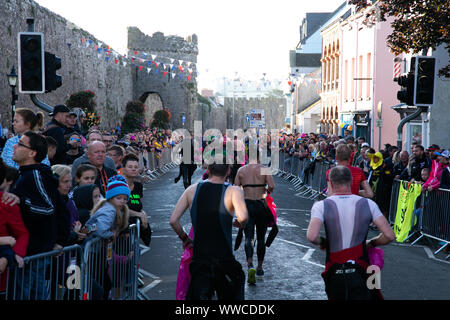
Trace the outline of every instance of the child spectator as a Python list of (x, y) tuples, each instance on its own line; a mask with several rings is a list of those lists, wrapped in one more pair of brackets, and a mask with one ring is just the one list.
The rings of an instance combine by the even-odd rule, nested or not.
[(87, 184), (94, 184), (96, 180), (98, 173), (98, 169), (92, 165), (88, 164), (82, 164), (77, 168), (74, 179), (74, 186), (81, 186)]
[(88, 233), (92, 230), (94, 235), (105, 239), (116, 238), (121, 231), (125, 230), (128, 226), (129, 212), (127, 204), (130, 196), (130, 190), (125, 178), (119, 175), (109, 178), (106, 193), (106, 199), (101, 199), (91, 212), (91, 217), (86, 223), (85, 227), (82, 232)]
[(416, 182), (423, 184), (427, 181), (430, 175), (430, 169), (428, 168), (423, 168), (421, 172), (421, 180)]
[(100, 191), (97, 185), (93, 184), (84, 184), (74, 189), (73, 194), (73, 200), (77, 208), (80, 222), (84, 226), (87, 221), (88, 221), (90, 217), (90, 213), (93, 208), (100, 200), (100, 195), (101, 197)]
[(8, 166), (6, 166), (6, 173), (5, 178), (3, 182), (0, 186), (0, 190), (8, 193), (12, 185), (16, 182), (19, 177), (19, 171), (15, 168)]

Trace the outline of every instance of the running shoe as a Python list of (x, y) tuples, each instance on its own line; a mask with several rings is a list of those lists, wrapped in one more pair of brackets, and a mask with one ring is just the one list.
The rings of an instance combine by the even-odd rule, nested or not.
[(256, 272), (256, 276), (264, 276), (264, 271), (261, 267), (261, 269), (257, 269)]
[(250, 284), (255, 284), (256, 282), (256, 275), (255, 277), (256, 271), (253, 266), (250, 266), (248, 270), (248, 278), (247, 282)]

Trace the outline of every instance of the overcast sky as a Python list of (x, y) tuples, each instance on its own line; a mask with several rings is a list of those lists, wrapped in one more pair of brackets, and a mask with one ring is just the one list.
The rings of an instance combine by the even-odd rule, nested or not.
[(289, 72), (289, 50), (294, 49), (299, 40), (299, 26), (306, 12), (332, 12), (345, 0), (229, 0), (225, 1), (211, 0), (169, 0), (163, 1), (135, 0), (127, 1), (105, 0), (35, 0), (40, 4), (79, 26), (120, 53), (126, 53), (127, 37), (127, 26), (136, 26), (143, 32), (151, 36), (154, 32), (160, 31), (166, 35), (176, 35), (184, 37), (195, 33), (198, 37), (199, 52), (197, 65), (199, 89), (206, 88), (214, 88), (213, 80), (224, 76), (233, 77), (236, 73), (246, 79), (260, 79), (266, 72), (266, 78), (284, 80)]

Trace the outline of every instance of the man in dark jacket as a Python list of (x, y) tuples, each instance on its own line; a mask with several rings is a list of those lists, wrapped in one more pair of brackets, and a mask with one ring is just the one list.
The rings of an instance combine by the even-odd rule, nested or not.
[[(66, 244), (70, 231), (69, 212), (58, 190), (59, 179), (52, 173), (50, 166), (41, 164), (47, 153), (47, 142), (43, 136), (30, 131), (25, 133), (14, 147), (13, 160), (19, 164), (20, 176), (11, 191), (20, 198), (20, 208), (23, 221), (30, 234), (27, 256), (62, 248)], [(39, 259), (38, 264), (27, 265), (23, 278), (16, 282), (24, 295), (25, 299), (30, 298), (39, 300), (48, 298), (48, 293), (45, 287), (45, 273), (37, 271), (46, 269), (50, 263), (50, 259)]]
[(413, 151), (414, 158), (410, 161), (411, 165), (411, 169), (410, 174), (407, 168), (403, 170), (399, 179), (414, 182), (411, 180), (417, 181), (421, 181), (421, 172), (423, 168), (427, 168), (431, 169), (432, 163), (430, 159), (425, 155), (425, 151), (423, 145), (416, 145)]
[(53, 113), (48, 114), (54, 118), (47, 125), (46, 129), (43, 133), (44, 135), (53, 137), (58, 143), (58, 147), (55, 155), (51, 162), (51, 165), (60, 164), (67, 164), (66, 153), (68, 151), (73, 147), (75, 148), (80, 146), (80, 142), (72, 141), (67, 142), (65, 138), (65, 134), (69, 132), (66, 125), (70, 110), (67, 106), (63, 105), (58, 105), (54, 107)]

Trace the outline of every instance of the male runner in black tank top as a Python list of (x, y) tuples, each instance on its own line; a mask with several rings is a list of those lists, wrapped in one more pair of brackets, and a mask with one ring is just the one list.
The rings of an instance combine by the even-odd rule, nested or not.
[[(186, 300), (210, 300), (215, 290), (219, 300), (244, 300), (244, 289), (245, 275), (239, 262), (235, 260), (232, 249), (232, 237), (231, 233), (232, 225), (243, 228), (247, 222), (248, 216), (243, 193), (241, 189), (224, 183), (230, 168), (225, 164), (213, 164), (208, 166), (209, 180), (188, 187), (179, 200), (170, 219), (171, 226), (183, 242), (183, 248), (193, 245), (193, 258), (190, 264), (191, 281)], [(187, 235), (180, 223), (181, 217), (188, 208), (190, 208), (194, 237), (193, 242)], [(235, 212), (237, 220), (232, 221)]]

